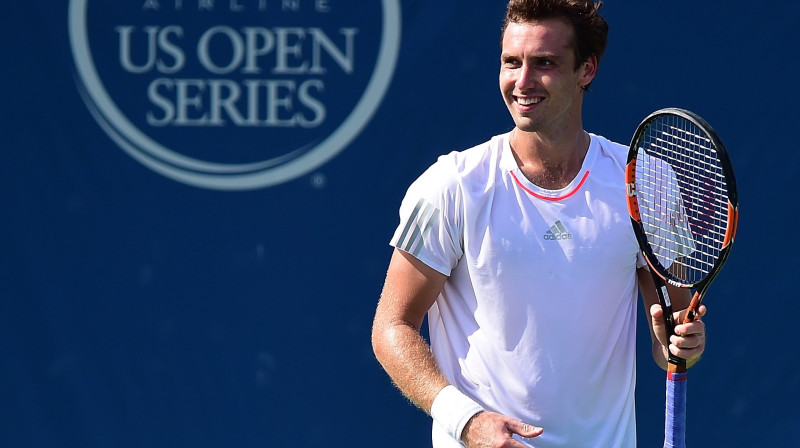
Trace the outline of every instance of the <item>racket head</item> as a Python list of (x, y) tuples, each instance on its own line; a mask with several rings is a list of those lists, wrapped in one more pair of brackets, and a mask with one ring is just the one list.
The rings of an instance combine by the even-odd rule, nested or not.
[(626, 186), (629, 211), (633, 228), (649, 268), (667, 283), (679, 287), (697, 289), (702, 294), (726, 261), (735, 238), (739, 206), (735, 177), (729, 155), (716, 131), (701, 117), (687, 109), (665, 108), (651, 113), (638, 126), (629, 146), (626, 170)]

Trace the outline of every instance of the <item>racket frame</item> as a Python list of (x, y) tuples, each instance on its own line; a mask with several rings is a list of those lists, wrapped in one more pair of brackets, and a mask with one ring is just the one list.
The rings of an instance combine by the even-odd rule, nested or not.
[[(696, 317), (697, 310), (709, 286), (718, 274), (728, 257), (736, 234), (738, 219), (738, 197), (735, 177), (729, 155), (716, 131), (701, 116), (684, 109), (672, 107), (658, 110), (648, 115), (639, 125), (631, 141), (626, 163), (626, 189), (629, 211), (633, 228), (641, 249), (656, 283), (660, 301), (665, 310), (665, 319), (669, 330), (675, 328), (671, 313), (667, 317), (666, 308), (672, 309), (666, 289), (661, 283), (669, 284), (676, 287), (695, 290), (684, 323), (693, 321)], [(641, 141), (645, 132), (656, 120), (665, 115), (679, 116), (691, 122), (707, 134), (715, 149), (726, 181), (728, 206), (728, 224), (719, 255), (706, 276), (694, 283), (685, 281), (672, 274), (658, 259), (647, 240), (639, 209), (635, 181), (637, 155), (641, 149)]]

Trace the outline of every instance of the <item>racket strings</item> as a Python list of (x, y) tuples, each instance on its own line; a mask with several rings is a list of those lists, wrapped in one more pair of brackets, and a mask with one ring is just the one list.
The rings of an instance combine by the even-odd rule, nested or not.
[(711, 271), (720, 254), (728, 225), (728, 205), (726, 180), (713, 142), (702, 129), (690, 121), (676, 116), (662, 116), (653, 122), (638, 142), (642, 150), (638, 152), (635, 177), (638, 202), (643, 225), (649, 242), (661, 264), (666, 267), (672, 265), (670, 270), (679, 280), (689, 283), (696, 283)]

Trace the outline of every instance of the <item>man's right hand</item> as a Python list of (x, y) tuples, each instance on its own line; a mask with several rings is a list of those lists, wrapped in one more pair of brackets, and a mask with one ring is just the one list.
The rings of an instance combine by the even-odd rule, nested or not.
[(515, 419), (494, 412), (484, 411), (472, 417), (462, 431), (462, 439), (468, 448), (527, 448), (524, 444), (513, 438), (514, 434), (525, 438), (532, 438), (543, 434), (543, 428), (523, 423)]

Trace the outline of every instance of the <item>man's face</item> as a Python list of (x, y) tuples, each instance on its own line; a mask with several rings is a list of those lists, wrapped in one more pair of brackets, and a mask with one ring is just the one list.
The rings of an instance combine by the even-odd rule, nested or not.
[(557, 132), (566, 124), (580, 123), (582, 99), (582, 87), (587, 85), (593, 79), (596, 67), (596, 59), (592, 58), (575, 69), (575, 55), (573, 47), (574, 31), (565, 21), (555, 19), (523, 23), (509, 23), (503, 36), (499, 79), (501, 92), (517, 127), (523, 131), (545, 133)]

